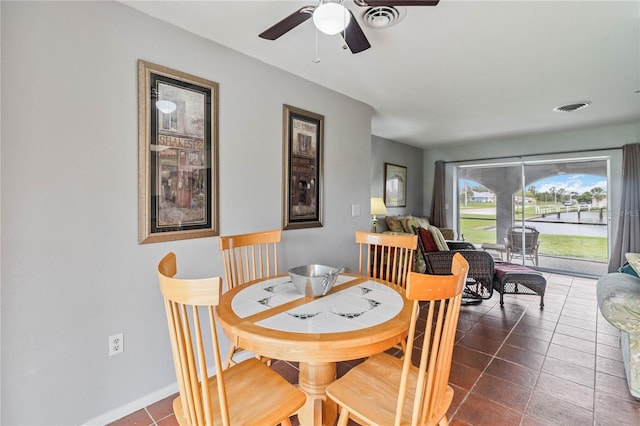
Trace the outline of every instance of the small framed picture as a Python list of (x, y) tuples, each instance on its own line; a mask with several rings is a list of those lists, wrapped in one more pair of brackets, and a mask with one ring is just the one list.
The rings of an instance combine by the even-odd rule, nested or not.
[(406, 207), (407, 179), (407, 168), (403, 166), (389, 163), (385, 163), (384, 171), (385, 175), (384, 180), (385, 184), (384, 193), (384, 202), (386, 207)]
[(283, 157), (284, 162), (283, 175), (283, 229), (292, 229), (316, 227), (322, 226), (323, 149), (324, 125), (324, 116), (287, 105), (283, 105)]
[(195, 76), (144, 61), (138, 60), (139, 144), (139, 243), (147, 243), (214, 236), (219, 235), (218, 176), (218, 84)]

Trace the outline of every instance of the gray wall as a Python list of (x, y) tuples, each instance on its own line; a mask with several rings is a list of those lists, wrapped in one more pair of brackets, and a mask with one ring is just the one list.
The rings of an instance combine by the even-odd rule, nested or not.
[[(116, 2), (1, 2), (2, 115), (1, 152), (1, 388), (2, 424), (63, 424), (100, 423), (115, 419), (175, 391), (175, 379), (164, 311), (155, 273), (156, 262), (169, 250), (176, 252), (184, 276), (223, 275), (217, 237), (138, 246), (137, 135), (137, 59), (143, 59), (220, 83), (220, 227), (223, 235), (281, 228), (282, 168), (282, 104), (289, 104), (325, 115), (324, 190), (324, 228), (284, 231), (281, 255), (282, 267), (315, 262), (356, 268), (355, 229), (369, 229), (370, 169), (371, 162), (370, 107), (152, 18)], [(110, 358), (107, 353), (107, 337), (123, 331), (125, 353)], [(363, 215), (351, 217), (351, 204), (361, 204)]]
[[(425, 192), (423, 185), (423, 172), (425, 168), (423, 162), (423, 149), (400, 143), (373, 135), (371, 139), (371, 197), (384, 197), (384, 163), (390, 163), (407, 167), (407, 202), (405, 207), (388, 208), (389, 215), (402, 215), (406, 214), (419, 215), (428, 215), (428, 211), (423, 211), (423, 199)], [(377, 227), (378, 233), (387, 229), (385, 221), (380, 219)], [(430, 168), (426, 167), (427, 173)]]

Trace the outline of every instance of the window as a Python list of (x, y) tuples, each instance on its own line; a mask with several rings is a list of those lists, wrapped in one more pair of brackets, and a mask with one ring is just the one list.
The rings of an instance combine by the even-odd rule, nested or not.
[(538, 161), (475, 165), (461, 165), (457, 167), (457, 213), (458, 233), (478, 247), (507, 243), (508, 231), (512, 226), (530, 227), (539, 232), (537, 260), (532, 256), (519, 255), (506, 259), (506, 250), (497, 250), (495, 254), (502, 259), (550, 270), (596, 275), (606, 273), (608, 257), (608, 158), (590, 158), (556, 161)]

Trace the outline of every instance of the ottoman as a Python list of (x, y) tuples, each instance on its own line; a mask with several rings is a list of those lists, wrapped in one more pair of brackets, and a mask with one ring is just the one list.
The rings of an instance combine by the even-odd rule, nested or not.
[(504, 262), (495, 262), (495, 271), (493, 283), (493, 288), (500, 293), (500, 305), (503, 306), (503, 294), (534, 294), (540, 296), (540, 309), (544, 308), (544, 295), (546, 287), (546, 280), (541, 273), (522, 265), (515, 264)]

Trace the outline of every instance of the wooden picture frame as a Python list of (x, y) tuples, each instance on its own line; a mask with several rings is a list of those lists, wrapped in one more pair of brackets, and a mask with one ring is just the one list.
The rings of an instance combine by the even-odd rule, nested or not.
[(384, 174), (384, 180), (385, 184), (384, 191), (384, 202), (386, 207), (406, 207), (407, 181), (407, 167), (390, 163), (385, 163)]
[(139, 158), (138, 175), (139, 197), (139, 244), (215, 236), (219, 235), (218, 132), (218, 83), (148, 62), (138, 60), (138, 94)]
[(283, 174), (283, 229), (294, 229), (316, 227), (322, 227), (323, 162), (324, 116), (288, 105), (283, 105), (283, 157), (284, 161)]

